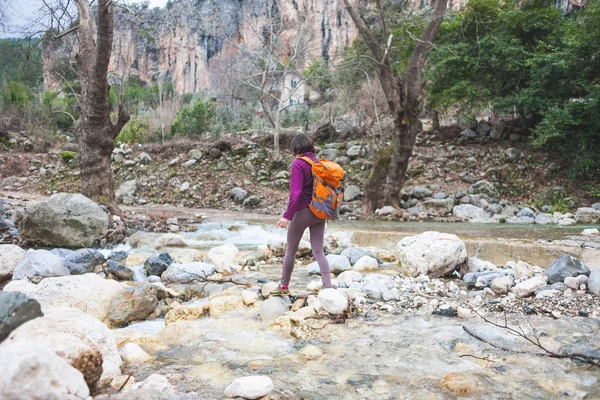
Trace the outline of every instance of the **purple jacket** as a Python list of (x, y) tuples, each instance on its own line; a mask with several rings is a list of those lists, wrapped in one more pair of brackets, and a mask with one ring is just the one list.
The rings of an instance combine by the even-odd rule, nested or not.
[[(283, 216), (285, 219), (292, 220), (296, 211), (308, 208), (308, 203), (312, 199), (313, 185), (313, 179), (311, 169), (311, 165), (305, 161), (298, 158), (293, 161), (292, 168), (290, 186), (290, 196), (287, 209)], [(311, 152), (303, 154), (314, 161), (319, 161)]]

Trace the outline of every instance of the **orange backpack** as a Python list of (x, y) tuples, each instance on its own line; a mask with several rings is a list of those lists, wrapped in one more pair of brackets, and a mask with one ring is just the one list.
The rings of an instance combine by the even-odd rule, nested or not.
[(344, 176), (344, 170), (337, 163), (326, 160), (320, 160), (316, 162), (307, 157), (297, 157), (309, 163), (311, 167), (313, 178), (313, 193), (312, 198), (308, 205), (313, 214), (321, 219), (332, 220), (339, 217), (339, 209), (343, 195), (343, 190), (341, 186), (341, 182)]

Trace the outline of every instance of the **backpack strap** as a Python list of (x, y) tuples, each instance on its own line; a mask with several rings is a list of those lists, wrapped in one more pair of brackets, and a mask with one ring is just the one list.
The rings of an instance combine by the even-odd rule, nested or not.
[(312, 166), (316, 163), (313, 160), (306, 156), (299, 156), (296, 158), (301, 159), (305, 161), (311, 165)]

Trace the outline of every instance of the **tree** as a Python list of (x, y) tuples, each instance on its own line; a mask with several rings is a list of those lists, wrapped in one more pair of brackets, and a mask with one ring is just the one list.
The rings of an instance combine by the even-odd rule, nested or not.
[(81, 116), (74, 130), (80, 146), (81, 166), (81, 193), (91, 199), (105, 204), (118, 213), (114, 195), (114, 184), (110, 162), (115, 140), (121, 130), (129, 119), (122, 104), (119, 105), (116, 123), (111, 120), (109, 98), (108, 69), (112, 50), (113, 32), (113, 2), (109, 0), (98, 0), (97, 23), (95, 27), (87, 0), (76, 0), (79, 19), (77, 26), (78, 48), (76, 56), (77, 72), (81, 86), (80, 104)]
[(423, 106), (423, 70), (445, 14), (447, 5), (445, 0), (437, 0), (429, 22), (415, 45), (403, 76), (392, 67), (391, 58), (392, 34), (388, 37), (386, 46), (382, 46), (357, 9), (351, 5), (349, 0), (344, 0), (345, 6), (363, 39), (367, 44), (378, 67), (378, 76), (391, 113), (394, 119), (393, 146), (380, 149), (364, 187), (366, 208), (371, 212), (385, 204), (389, 204), (397, 207), (400, 203), (400, 190), (405, 181), (407, 168), (411, 157), (417, 134), (422, 131), (422, 124), (419, 119)]

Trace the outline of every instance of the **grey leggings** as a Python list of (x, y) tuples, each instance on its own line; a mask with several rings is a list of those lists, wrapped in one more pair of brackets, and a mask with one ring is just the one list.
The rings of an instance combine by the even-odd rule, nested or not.
[(320, 270), (324, 288), (331, 288), (331, 282), (329, 264), (323, 250), (323, 246), (325, 227), (325, 221), (317, 217), (307, 208), (296, 212), (288, 227), (286, 252), (284, 256), (281, 284), (288, 287), (294, 266), (295, 258), (299, 245), (301, 239), (306, 228), (310, 228), (310, 239), (313, 255), (317, 260)]

